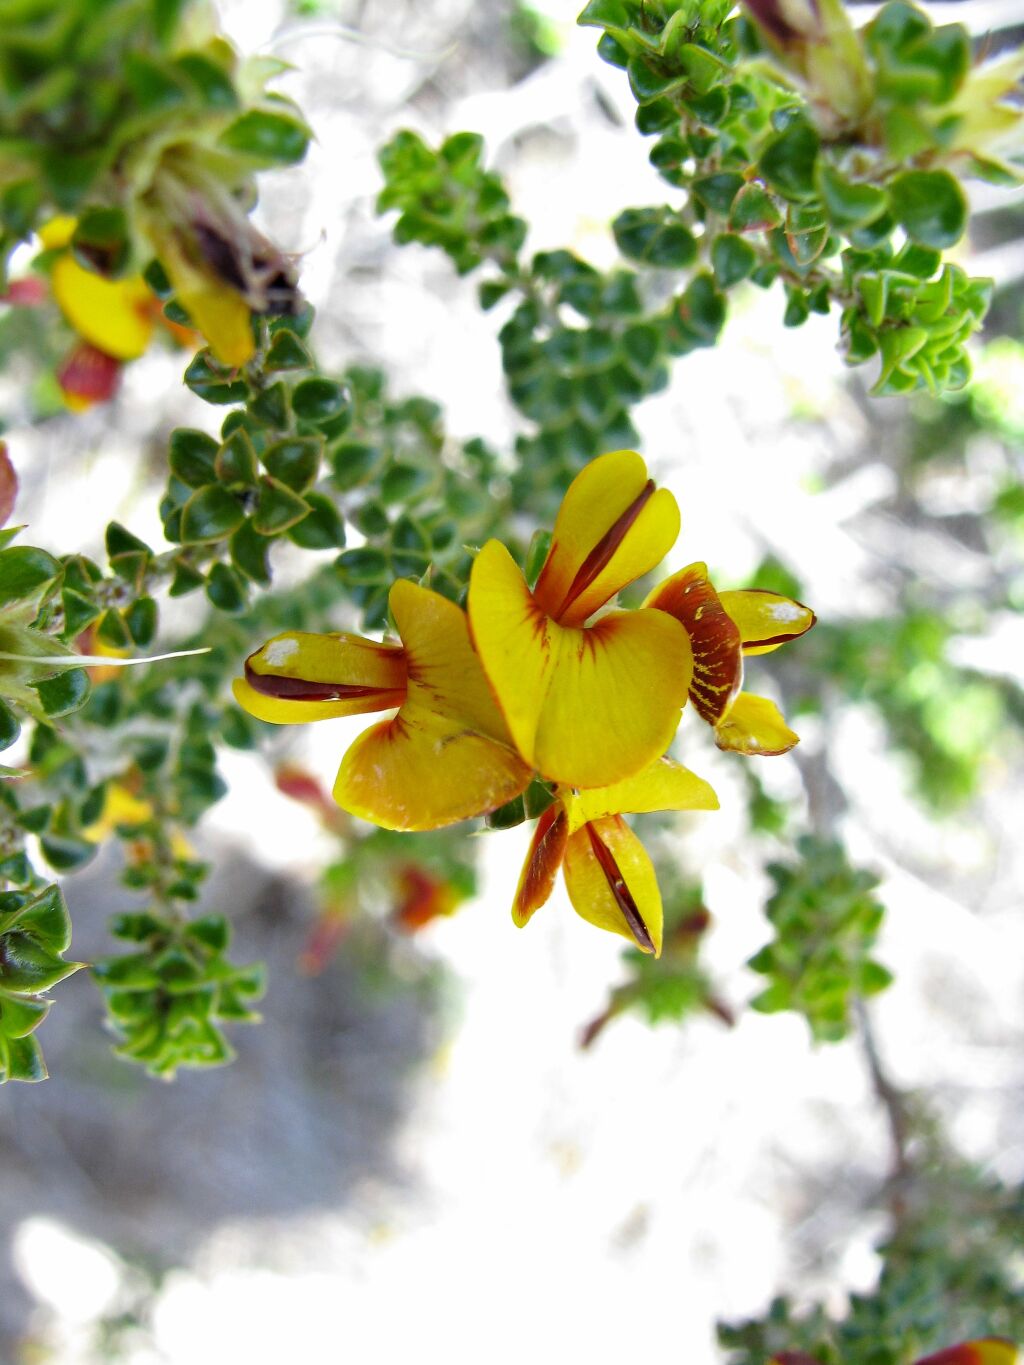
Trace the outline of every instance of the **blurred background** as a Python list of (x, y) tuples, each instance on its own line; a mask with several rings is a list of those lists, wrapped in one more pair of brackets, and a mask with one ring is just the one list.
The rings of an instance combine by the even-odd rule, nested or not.
[[(358, 720), (279, 733), (261, 755), (227, 751), (221, 766), (230, 791), (203, 822), (195, 847), (216, 866), (202, 901), (230, 916), (238, 958), (268, 962), (262, 1026), (236, 1032), (234, 1065), (160, 1084), (110, 1055), (99, 996), (84, 972), (65, 982), (45, 1030), (49, 1083), (6, 1088), (0, 1108), (0, 1360), (192, 1365), (442, 1356), (451, 1361), (655, 1356), (700, 1365), (722, 1360), (714, 1324), (760, 1314), (780, 1291), (841, 1313), (847, 1294), (873, 1288), (900, 1164), (900, 1114), (925, 1111), (975, 1177), (1015, 1188), (1024, 1178), (1021, 733), (1024, 722), (1024, 347), (1023, 196), (986, 187), (976, 197), (968, 266), (999, 286), (969, 390), (951, 399), (873, 399), (836, 353), (834, 317), (786, 331), (774, 292), (737, 295), (721, 344), (678, 361), (669, 387), (633, 412), (651, 473), (678, 496), (684, 527), (668, 568), (706, 559), (719, 586), (772, 585), (814, 606), (820, 625), (782, 655), (750, 661), (751, 686), (778, 697), (803, 741), (792, 755), (751, 763), (720, 752), (697, 726), (685, 733), (684, 761), (716, 786), (723, 809), (649, 824), (677, 933), (675, 976), (648, 990), (620, 943), (577, 920), (561, 890), (522, 934), (508, 916), (529, 827), (474, 836), (474, 845), (367, 843), (353, 891), (353, 835), (319, 807)], [(666, 192), (639, 145), (623, 74), (600, 62), (573, 3), (451, 0), (220, 0), (222, 22), (238, 47), (293, 63), (281, 85), (303, 108), (317, 138), (302, 166), (263, 178), (259, 222), (300, 264), (322, 366), (379, 365), (393, 394), (435, 398), (452, 437), (510, 450), (518, 420), (505, 395), (495, 321), (440, 254), (395, 244), (375, 209), (378, 146), (402, 126), (434, 142), (462, 128), (480, 131), (538, 250), (567, 247), (603, 268), (617, 256), (608, 223), (627, 204), (663, 202)], [(53, 375), (67, 337), (49, 311), (0, 306), (0, 418), (19, 457), (19, 514), (37, 544), (97, 552), (102, 518), (159, 541), (155, 502), (171, 427), (211, 427), (211, 412), (179, 384), (184, 355), (168, 343), (129, 366), (115, 401), (74, 416), (64, 411)], [(745, 1009), (763, 984), (745, 964), (770, 937), (764, 909), (799, 834), (842, 839), (851, 862), (876, 874), (886, 916), (872, 955), (896, 976), (855, 1038), (816, 1045), (803, 1018)], [(109, 952), (108, 916), (134, 906), (111, 849), (65, 883), (80, 960)], [(1003, 44), (1022, 38), (1012, 2), (972, 0), (927, 7)], [(826, 855), (805, 844), (804, 870)]]

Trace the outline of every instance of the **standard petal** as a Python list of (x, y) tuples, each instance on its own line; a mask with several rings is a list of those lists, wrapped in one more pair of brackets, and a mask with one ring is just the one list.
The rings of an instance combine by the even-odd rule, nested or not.
[(767, 590), (750, 589), (720, 592), (719, 599), (723, 608), (739, 629), (744, 653), (750, 655), (772, 652), (781, 645), (807, 632), (816, 622), (816, 615), (810, 608), (795, 600)]
[(668, 490), (656, 490), (641, 457), (631, 450), (606, 453), (586, 466), (569, 487), (556, 519), (551, 548), (535, 587), (535, 599), (544, 612), (563, 625), (579, 625), (627, 585), (657, 565), (674, 543), (680, 527), (678, 504)]
[(272, 638), (246, 660), (244, 680), (237, 680), (234, 691), (239, 704), (253, 715), (273, 723), (287, 724), (387, 710), (402, 705), (407, 695), (406, 656), (400, 645), (378, 643), (345, 632), (333, 635), (291, 631)]
[(674, 735), (690, 680), (691, 658), (686, 631), (664, 613), (653, 611), (611, 612), (589, 628), (562, 628), (540, 610), (506, 547), (492, 540), (479, 553), (470, 579), (469, 614), (476, 649), (520, 753), (546, 778), (577, 787), (598, 787), (630, 777), (663, 754)]
[(399, 579), (393, 584), (389, 597), (389, 605), (405, 650), (408, 669), (408, 703), (458, 719), (468, 728), (513, 747), (512, 737), (490, 690), (479, 658), (473, 648), (466, 613), (450, 600), (407, 579)]
[(558, 871), (561, 866), (569, 833), (569, 826), (565, 807), (557, 800), (538, 819), (523, 867), (512, 908), (512, 917), (517, 926), (523, 927), (531, 917), (550, 897)]
[(1017, 1348), (1011, 1341), (1004, 1338), (988, 1337), (958, 1344), (917, 1360), (914, 1365), (1014, 1365), (1018, 1358)]
[(659, 956), (661, 949), (663, 914), (660, 894), (653, 866), (640, 840), (619, 816), (606, 816), (586, 824), (568, 839), (563, 866), (568, 894), (576, 912), (590, 923), (628, 938), (644, 951)]
[(716, 744), (720, 749), (739, 752), (749, 755), (773, 756), (789, 752), (799, 741), (799, 736), (789, 729), (776, 704), (769, 699), (742, 691), (728, 713), (715, 729)]
[(389, 830), (428, 831), (494, 810), (515, 797), (529, 784), (530, 772), (511, 748), (469, 729), (460, 720), (443, 717), (418, 706), (405, 705), (394, 719), (376, 724), (358, 737), (345, 754), (334, 789), (334, 799), (346, 811)]
[(503, 544), (492, 539), (479, 551), (472, 568), (468, 598), (468, 617), (474, 644), (493, 694), (497, 699), (514, 742), (527, 761), (532, 761), (537, 729), (551, 679), (557, 648), (553, 638), (557, 629), (536, 604), (519, 569)]
[(155, 323), (155, 298), (143, 279), (137, 276), (119, 280), (108, 280), (82, 267), (69, 252), (54, 262), (51, 280), (54, 297), (71, 327), (85, 340), (109, 356), (122, 361), (134, 359), (144, 353), (150, 343)]
[(743, 662), (740, 632), (723, 607), (717, 593), (708, 578), (706, 564), (696, 563), (676, 573), (653, 590), (643, 605), (667, 612), (681, 623), (687, 631), (693, 651), (693, 678), (690, 688), (690, 696), (699, 714), (713, 726), (729, 709), (742, 686)]
[(575, 833), (582, 825), (605, 815), (673, 810), (718, 810), (719, 801), (711, 785), (683, 766), (666, 757), (662, 757), (641, 772), (621, 782), (601, 788), (581, 790), (565, 798), (571, 832)]

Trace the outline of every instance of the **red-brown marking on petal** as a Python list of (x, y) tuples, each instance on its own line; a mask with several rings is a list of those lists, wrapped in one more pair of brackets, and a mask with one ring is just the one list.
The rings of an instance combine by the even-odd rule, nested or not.
[[(641, 492), (598, 541), (583, 562), (573, 579), (558, 609), (551, 613), (555, 620), (561, 620), (575, 602), (590, 586), (607, 566), (628, 532), (655, 491), (656, 486), (653, 480), (648, 480)], [(548, 557), (550, 562), (556, 548), (553, 544)], [(542, 587), (538, 580), (538, 588)]]
[(514, 913), (523, 922), (547, 901), (551, 894), (556, 876), (562, 863), (569, 834), (566, 811), (561, 802), (555, 801), (538, 819), (515, 898)]
[(793, 1352), (785, 1351), (771, 1357), (769, 1365), (821, 1365), (819, 1360), (803, 1352)]
[(742, 642), (739, 629), (726, 612), (712, 584), (697, 567), (670, 580), (649, 600), (648, 605), (673, 615), (684, 626), (690, 638), (693, 654), (693, 674), (689, 694), (698, 713), (712, 725), (722, 718), (740, 691), (743, 675)]
[(592, 850), (604, 874), (610, 890), (638, 945), (643, 951), (654, 954), (656, 950), (655, 945), (611, 851), (600, 838), (591, 822), (585, 825)]
[[(992, 1345), (1014, 1349), (1014, 1344), (1008, 1339), (1000, 1337), (987, 1337), (957, 1344), (917, 1360), (914, 1365), (982, 1365), (993, 1353), (986, 1352), (985, 1347)], [(995, 1353), (997, 1358), (1005, 1354), (1001, 1349)]]
[(97, 403), (109, 400), (117, 389), (122, 363), (84, 341), (75, 346), (57, 371), (57, 381), (62, 391), (71, 398), (86, 403)]
[(388, 689), (374, 686), (314, 681), (269, 673), (258, 673), (251, 667), (250, 660), (245, 661), (245, 679), (256, 692), (278, 699), (304, 701), (335, 701), (373, 698), (375, 705), (366, 709), (384, 709), (400, 706), (406, 697), (406, 689)]
[(13, 511), (18, 491), (18, 479), (12, 463), (7, 452), (7, 447), (4, 441), (0, 439), (0, 527), (6, 523)]

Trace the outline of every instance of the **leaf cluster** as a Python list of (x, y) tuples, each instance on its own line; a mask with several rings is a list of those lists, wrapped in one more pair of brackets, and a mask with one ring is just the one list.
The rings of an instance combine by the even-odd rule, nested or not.
[(883, 990), (893, 980), (888, 970), (870, 956), (885, 909), (871, 893), (879, 880), (873, 873), (852, 867), (841, 844), (807, 835), (797, 841), (798, 862), (770, 864), (767, 869), (776, 887), (764, 911), (774, 930), (774, 938), (747, 963), (752, 970), (769, 978), (770, 984), (751, 1001), (751, 1007), (766, 1014), (790, 1009), (804, 1016), (816, 1041), (829, 1043), (846, 1037), (851, 1027), (850, 1011), (854, 1000)]

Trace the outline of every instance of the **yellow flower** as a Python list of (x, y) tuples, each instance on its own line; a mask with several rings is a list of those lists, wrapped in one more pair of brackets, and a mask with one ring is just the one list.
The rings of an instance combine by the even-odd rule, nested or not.
[(528, 784), (532, 773), (514, 749), (511, 736), (493, 700), (471, 643), (465, 613), (446, 598), (403, 578), (392, 586), (389, 604), (402, 644), (378, 643), (352, 635), (318, 635), (296, 632), (276, 636), (247, 659), (245, 677), (233, 684), (239, 705), (261, 720), (284, 724), (398, 708), (397, 715), (366, 730), (345, 753), (334, 788), (334, 800), (350, 813), (391, 830), (428, 830), (492, 811), (517, 796)]
[(155, 297), (140, 274), (112, 281), (81, 266), (70, 251), (77, 220), (61, 215), (40, 228), (39, 237), (46, 251), (60, 252), (52, 264), (51, 277), (53, 294), (67, 322), (80, 337), (105, 355), (120, 361), (135, 359), (144, 353), (152, 339), (157, 311)]
[(686, 633), (664, 613), (650, 610), (610, 612), (587, 626), (587, 620), (622, 589), (655, 566), (675, 541), (679, 528), (678, 506), (669, 491), (656, 489), (639, 454), (620, 450), (595, 459), (573, 480), (557, 516), (551, 548), (532, 593), (506, 547), (492, 539), (479, 551), (471, 574), (468, 607), (474, 645), (520, 754), (546, 778), (582, 788), (603, 786), (633, 776), (665, 751), (675, 732), (690, 680), (691, 654)]
[(661, 955), (663, 919), (662, 902), (653, 865), (641, 842), (622, 818), (622, 814), (669, 810), (717, 810), (719, 800), (707, 782), (665, 756), (631, 778), (605, 787), (579, 791), (556, 787), (555, 801), (538, 820), (512, 905), (515, 924), (523, 926), (550, 896), (559, 868), (563, 871), (568, 894), (575, 911), (588, 922), (629, 939), (645, 952)]
[(768, 653), (812, 628), (817, 618), (807, 606), (779, 594), (758, 590), (729, 591), (718, 594), (708, 578), (706, 564), (696, 562), (659, 584), (646, 598), (645, 607), (661, 610), (682, 623), (689, 637), (693, 655), (693, 673), (689, 694), (696, 710), (714, 729), (718, 748), (765, 756), (786, 753), (800, 741), (771, 700), (741, 690), (744, 672), (743, 656)]

